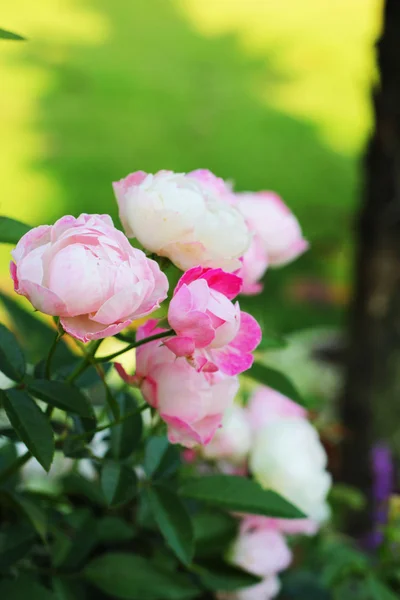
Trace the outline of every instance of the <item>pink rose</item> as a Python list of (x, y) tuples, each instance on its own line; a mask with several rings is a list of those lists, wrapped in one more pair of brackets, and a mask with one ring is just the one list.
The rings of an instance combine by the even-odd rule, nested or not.
[[(125, 380), (139, 386), (146, 401), (159, 412), (161, 418), (167, 423), (170, 443), (179, 443), (189, 448), (199, 444), (204, 445), (208, 443), (221, 425), (225, 410), (231, 405), (238, 389), (238, 380), (234, 377), (229, 377), (219, 372), (213, 373), (198, 371), (192, 367), (185, 358), (178, 358), (165, 344), (165, 340), (159, 340), (145, 344), (137, 349), (136, 360), (136, 374), (132, 377), (127, 376), (120, 364), (117, 367), (118, 371)], [(157, 321), (151, 320), (136, 330), (138, 340), (163, 331), (154, 327)]]
[(244, 282), (242, 293), (247, 294), (254, 294), (262, 291), (262, 286), (259, 282), (269, 265), (274, 266), (282, 266), (292, 261), (308, 249), (308, 243), (303, 237), (298, 221), (278, 195), (272, 192), (260, 192), (256, 193), (244, 193), (236, 194), (238, 208), (245, 218), (248, 226), (253, 235), (253, 241), (242, 260), (242, 267), (240, 273)]
[(153, 312), (167, 296), (168, 282), (156, 262), (148, 259), (143, 252), (132, 247), (123, 233), (117, 230), (108, 215), (91, 215), (83, 214), (77, 219), (71, 216), (64, 216), (52, 226), (41, 226), (33, 229), (23, 236), (12, 253), (15, 262), (11, 262), (10, 268), (16, 292), (28, 298), (34, 307), (44, 313), (60, 317), (63, 328), (72, 336), (84, 342), (114, 335), (126, 327), (134, 320)]
[(194, 172), (190, 174), (178, 173), (163, 170), (151, 175), (140, 171), (132, 174), (113, 184), (122, 224), (129, 237), (136, 237), (145, 248), (161, 256), (168, 257), (179, 269), (186, 270), (196, 265), (223, 268), (227, 271), (236, 271), (240, 266), (240, 258), (250, 245), (251, 236), (244, 218), (233, 202), (225, 201), (228, 193), (233, 201), (233, 195), (225, 186), (224, 182), (207, 171)]
[(320, 527), (320, 523), (311, 519), (281, 519), (266, 517), (258, 515), (246, 515), (241, 526), (243, 531), (254, 529), (263, 529), (275, 530), (283, 534), (292, 535), (303, 534), (312, 536), (316, 534)]
[(260, 342), (262, 333), (257, 321), (250, 315), (241, 311), (238, 303), (233, 304), (231, 300), (239, 293), (241, 286), (241, 279), (234, 274), (226, 273), (220, 269), (207, 269), (199, 266), (191, 269), (182, 276), (177, 285), (169, 307), (168, 318), (169, 324), (176, 332), (178, 336), (166, 341), (166, 345), (178, 356), (192, 356), (200, 370), (220, 370), (226, 374), (233, 375), (243, 372), (253, 364), (252, 352)]
[(248, 417), (253, 430), (257, 431), (261, 429), (272, 421), (280, 418), (295, 417), (307, 419), (307, 411), (299, 405), (275, 390), (266, 386), (260, 386), (254, 392), (250, 399), (247, 407)]
[(255, 575), (263, 577), (263, 582), (236, 592), (235, 597), (239, 600), (267, 600), (274, 597), (278, 593), (280, 586), (276, 574), (290, 566), (292, 555), (283, 535), (274, 528), (270, 529), (264, 526), (260, 528), (251, 528), (242, 526), (237, 539), (233, 547), (232, 554), (230, 558), (232, 563)]

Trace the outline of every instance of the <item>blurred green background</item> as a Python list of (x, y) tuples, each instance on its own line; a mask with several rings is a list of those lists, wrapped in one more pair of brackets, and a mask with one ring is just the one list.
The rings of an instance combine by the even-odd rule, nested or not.
[[(278, 191), (300, 220), (312, 250), (287, 269), (268, 272), (264, 295), (243, 302), (271, 329), (285, 331), (316, 325), (335, 325), (341, 321), (349, 294), (352, 250), (352, 220), (361, 185), (360, 159), (371, 126), (370, 89), (375, 76), (373, 46), (380, 29), (382, 0), (137, 0), (14, 0), (2, 6), (1, 26), (28, 37), (27, 43), (0, 42), (2, 136), (1, 141), (2, 189), (0, 213), (35, 225), (52, 221), (66, 213), (109, 212), (118, 223), (111, 182), (139, 169), (154, 171), (163, 168), (184, 171), (202, 167), (234, 181), (238, 190), (272, 189)], [(2, 269), (0, 284), (5, 291), (12, 289), (6, 271), (10, 249), (3, 249), (0, 258)]]

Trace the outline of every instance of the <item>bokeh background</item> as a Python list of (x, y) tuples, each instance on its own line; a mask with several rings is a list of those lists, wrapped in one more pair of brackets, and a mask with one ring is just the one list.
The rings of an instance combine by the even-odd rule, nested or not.
[[(162, 168), (184, 171), (202, 167), (234, 182), (238, 190), (276, 189), (299, 218), (312, 249), (289, 268), (267, 274), (265, 294), (244, 302), (270, 329), (284, 332), (316, 326), (339, 326), (348, 300), (352, 257), (352, 221), (360, 192), (362, 176), (361, 160), (371, 124), (370, 95), (375, 76), (374, 45), (381, 26), (382, 0), (137, 0), (16, 0), (2, 3), (1, 26), (28, 37), (27, 43), (0, 42), (1, 186), (0, 213), (32, 224), (49, 223), (66, 213), (108, 212), (119, 222), (110, 183), (135, 170), (155, 171)], [(6, 268), (10, 249), (2, 247), (0, 287), (5, 291), (11, 290)]]

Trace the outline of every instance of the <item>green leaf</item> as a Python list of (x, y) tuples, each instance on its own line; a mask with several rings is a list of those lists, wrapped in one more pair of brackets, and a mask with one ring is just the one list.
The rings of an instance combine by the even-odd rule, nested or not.
[(305, 400), (300, 394), (290, 379), (282, 373), (272, 368), (259, 363), (254, 363), (250, 370), (246, 372), (246, 375), (254, 379), (261, 384), (272, 388), (302, 406), (306, 406)]
[(146, 474), (150, 477), (153, 475), (159, 466), (163, 456), (167, 449), (169, 444), (168, 439), (164, 436), (153, 436), (148, 439), (145, 448), (144, 467)]
[(153, 436), (148, 439), (146, 445), (145, 449), (144, 468), (147, 475), (153, 479), (162, 478), (166, 478), (172, 475), (180, 467), (180, 452), (178, 447), (169, 443), (168, 439), (164, 436)]
[[(6, 243), (16, 245), (22, 236), (32, 229), (31, 227), (23, 223), (13, 219), (4, 216), (0, 216), (0, 243)], [(4, 38), (4, 34), (15, 35), (0, 28), (0, 38)], [(16, 38), (7, 38), (10, 39), (19, 39), (18, 37)]]
[(157, 523), (159, 528), (167, 543), (179, 559), (185, 564), (190, 564), (192, 560), (194, 552), (194, 536), (193, 527), (190, 516), (185, 506), (177, 495), (173, 491), (161, 486), (157, 485), (147, 489), (146, 494), (154, 518)]
[(203, 510), (192, 516), (196, 549), (196, 556), (222, 556), (235, 537), (238, 529), (238, 520), (234, 518), (230, 515), (214, 508)]
[[(20, 337), (21, 344), (26, 352), (29, 362), (35, 363), (46, 356), (48, 349), (54, 340), (55, 330), (51, 327), (39, 319), (32, 310), (26, 310), (17, 302), (9, 296), (0, 293), (0, 299)], [(66, 363), (77, 362), (76, 356), (71, 352), (63, 339), (60, 339), (57, 345), (53, 359), (53, 364), (55, 368)]]
[(14, 381), (19, 381), (23, 379), (25, 374), (25, 359), (22, 351), (13, 333), (10, 332), (4, 325), (0, 324), (0, 370), (8, 377)]
[(10, 526), (0, 532), (0, 570), (8, 567), (25, 556), (31, 548), (35, 540), (36, 535), (33, 529), (25, 523), (18, 523), (18, 524)]
[(114, 598), (129, 600), (182, 600), (192, 598), (200, 594), (199, 589), (182, 573), (165, 571), (151, 562), (148, 558), (137, 555), (122, 553), (105, 554), (96, 558), (84, 568), (84, 576), (95, 586), (103, 592)]
[(12, 497), (16, 504), (22, 511), (26, 516), (32, 525), (44, 542), (46, 542), (47, 532), (47, 518), (46, 514), (41, 507), (32, 500), (26, 497), (19, 494), (12, 494)]
[(65, 517), (67, 529), (67, 533), (57, 531), (55, 535), (55, 543), (52, 549), (52, 562), (55, 567), (71, 570), (79, 568), (85, 561), (97, 543), (96, 530), (96, 520), (93, 514), (87, 509), (74, 509), (76, 511)]
[(242, 477), (230, 475), (211, 475), (191, 480), (183, 484), (179, 491), (181, 495), (232, 511), (236, 511), (267, 516), (276, 518), (291, 519), (305, 518), (304, 513), (274, 491), (264, 489), (255, 481)]
[[(143, 426), (141, 414), (137, 413), (126, 419), (121, 424), (116, 426), (111, 429), (111, 452), (114, 459), (124, 459), (130, 456), (134, 450), (138, 447), (141, 439)], [(117, 399), (120, 409), (121, 417), (133, 412), (138, 409), (137, 403), (128, 393), (122, 393)]]
[(62, 478), (63, 491), (67, 496), (76, 497), (86, 502), (88, 501), (94, 505), (104, 507), (105, 503), (104, 497), (99, 487), (94, 483), (86, 479), (82, 476), (76, 473), (71, 473)]
[(119, 517), (113, 516), (106, 516), (97, 521), (97, 537), (102, 544), (116, 544), (129, 541), (135, 536), (135, 530), (133, 526)]
[(55, 407), (68, 412), (72, 412), (89, 419), (94, 417), (94, 411), (87, 397), (76, 387), (66, 382), (50, 381), (43, 379), (36, 379), (28, 382), (27, 387), (30, 392), (37, 398)]
[[(0, 27), (0, 39), (4, 39), (16, 41), (24, 41), (27, 39), (22, 36), (18, 34), (12, 32), (8, 30), (2, 29)], [(0, 224), (3, 220), (6, 221), (10, 221), (22, 227), (23, 226), (29, 228), (27, 229), (29, 232), (30, 227), (26, 226), (23, 224), (8, 218), (4, 217), (0, 217)], [(25, 233), (27, 232), (25, 231), (26, 232), (22, 233), (20, 237)], [(7, 242), (10, 243), (17, 243), (15, 242)], [(0, 229), (0, 233), (2, 233), (1, 231)], [(18, 241), (19, 237), (17, 240)]]
[(0, 597), (5, 600), (22, 600), (26, 598), (30, 600), (56, 600), (56, 599), (52, 592), (40, 584), (33, 576), (20, 573), (16, 579), (12, 578), (7, 579), (3, 577), (0, 582)]
[(137, 491), (137, 477), (132, 467), (112, 461), (106, 461), (101, 472), (101, 485), (104, 496), (109, 506), (116, 506), (124, 504), (130, 501), (135, 495)]
[(84, 586), (78, 581), (72, 579), (57, 577), (53, 577), (52, 582), (53, 589), (57, 600), (86, 600), (87, 598), (86, 592)]
[(47, 471), (49, 471), (54, 455), (54, 444), (53, 431), (47, 417), (40, 409), (32, 398), (23, 390), (10, 389), (1, 394), (3, 406), (12, 425), (19, 437), (25, 444), (32, 454), (43, 467)]
[(261, 582), (262, 578), (249, 573), (239, 568), (214, 559), (213, 562), (206, 566), (202, 565), (194, 565), (193, 570), (200, 578), (204, 586), (213, 591), (224, 592), (228, 592), (253, 586)]
[[(4, 443), (0, 448), (0, 479), (3, 471), (9, 467), (18, 458), (18, 454), (14, 443), (8, 441)], [(17, 472), (12, 476), (7, 478), (7, 480), (3, 483), (3, 487), (15, 488), (18, 481), (18, 474)], [(11, 431), (14, 433), (14, 430)], [(18, 440), (18, 436), (16, 439)]]
[(367, 587), (369, 591), (371, 596), (371, 600), (394, 600), (398, 599), (398, 595), (393, 592), (389, 587), (375, 577), (370, 575), (367, 580)]

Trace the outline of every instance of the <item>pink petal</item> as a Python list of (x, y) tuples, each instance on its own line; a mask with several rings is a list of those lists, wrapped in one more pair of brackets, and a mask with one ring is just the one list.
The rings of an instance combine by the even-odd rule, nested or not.
[(47, 244), (50, 240), (51, 231), (52, 227), (47, 225), (36, 227), (27, 232), (19, 241), (15, 249), (11, 253), (14, 259), (17, 263), (27, 254), (39, 246)]
[(12, 261), (10, 263), (10, 274), (12, 278), (14, 285), (14, 289), (17, 293), (18, 291), (19, 285), (17, 273), (17, 268), (16, 264)]
[(147, 321), (137, 329), (136, 336), (136, 340), (141, 340), (148, 337), (152, 336), (167, 330), (162, 328), (158, 328), (157, 325), (159, 321), (158, 319), (150, 319)]
[(75, 338), (85, 343), (92, 340), (101, 339), (115, 335), (131, 324), (132, 320), (127, 320), (121, 323), (106, 326), (90, 319), (87, 314), (82, 316), (72, 317), (63, 317), (60, 321), (65, 331)]
[(185, 337), (175, 336), (177, 337), (168, 338), (164, 341), (164, 345), (170, 350), (178, 357), (191, 356), (195, 349), (195, 345), (193, 339), (189, 337)]
[(211, 351), (213, 360), (220, 370), (227, 375), (237, 375), (249, 369), (252, 365), (254, 361), (254, 357), (249, 353), (242, 354), (237, 352), (237, 350), (233, 349), (231, 344), (223, 348)]
[(206, 269), (200, 266), (197, 266), (187, 270), (184, 274), (179, 280), (176, 286), (174, 292), (174, 296), (184, 284), (188, 285), (192, 282), (197, 280)]
[(96, 313), (92, 316), (90, 318), (97, 322), (107, 325), (114, 323), (123, 319), (133, 319), (135, 310), (140, 306), (141, 296), (136, 294), (130, 289), (126, 289), (115, 294), (105, 302)]
[(244, 283), (241, 292), (242, 295), (253, 296), (251, 295), (256, 295), (260, 294), (263, 290), (264, 289), (264, 285), (260, 283)]
[(301, 238), (285, 249), (285, 252), (280, 253), (276, 255), (269, 255), (269, 261), (271, 266), (284, 266), (291, 262), (302, 254), (309, 249), (309, 243), (305, 239)]
[(227, 273), (220, 269), (209, 269), (204, 271), (202, 278), (206, 280), (210, 288), (221, 293), (229, 299), (231, 300), (239, 294), (243, 283), (241, 277), (232, 273)]
[(254, 317), (245, 312), (241, 311), (240, 328), (238, 333), (229, 345), (233, 348), (241, 353), (252, 352), (259, 344), (262, 337), (262, 331), (258, 323)]
[(68, 314), (66, 305), (64, 303), (55, 293), (40, 285), (26, 280), (21, 280), (19, 283), (19, 288), (18, 293), (27, 297), (36, 309), (46, 314), (53, 316), (60, 316)]
[(129, 384), (129, 385), (136, 386), (140, 383), (140, 378), (136, 375), (129, 375), (124, 368), (121, 363), (114, 363), (116, 370), (120, 376), (125, 382)]

